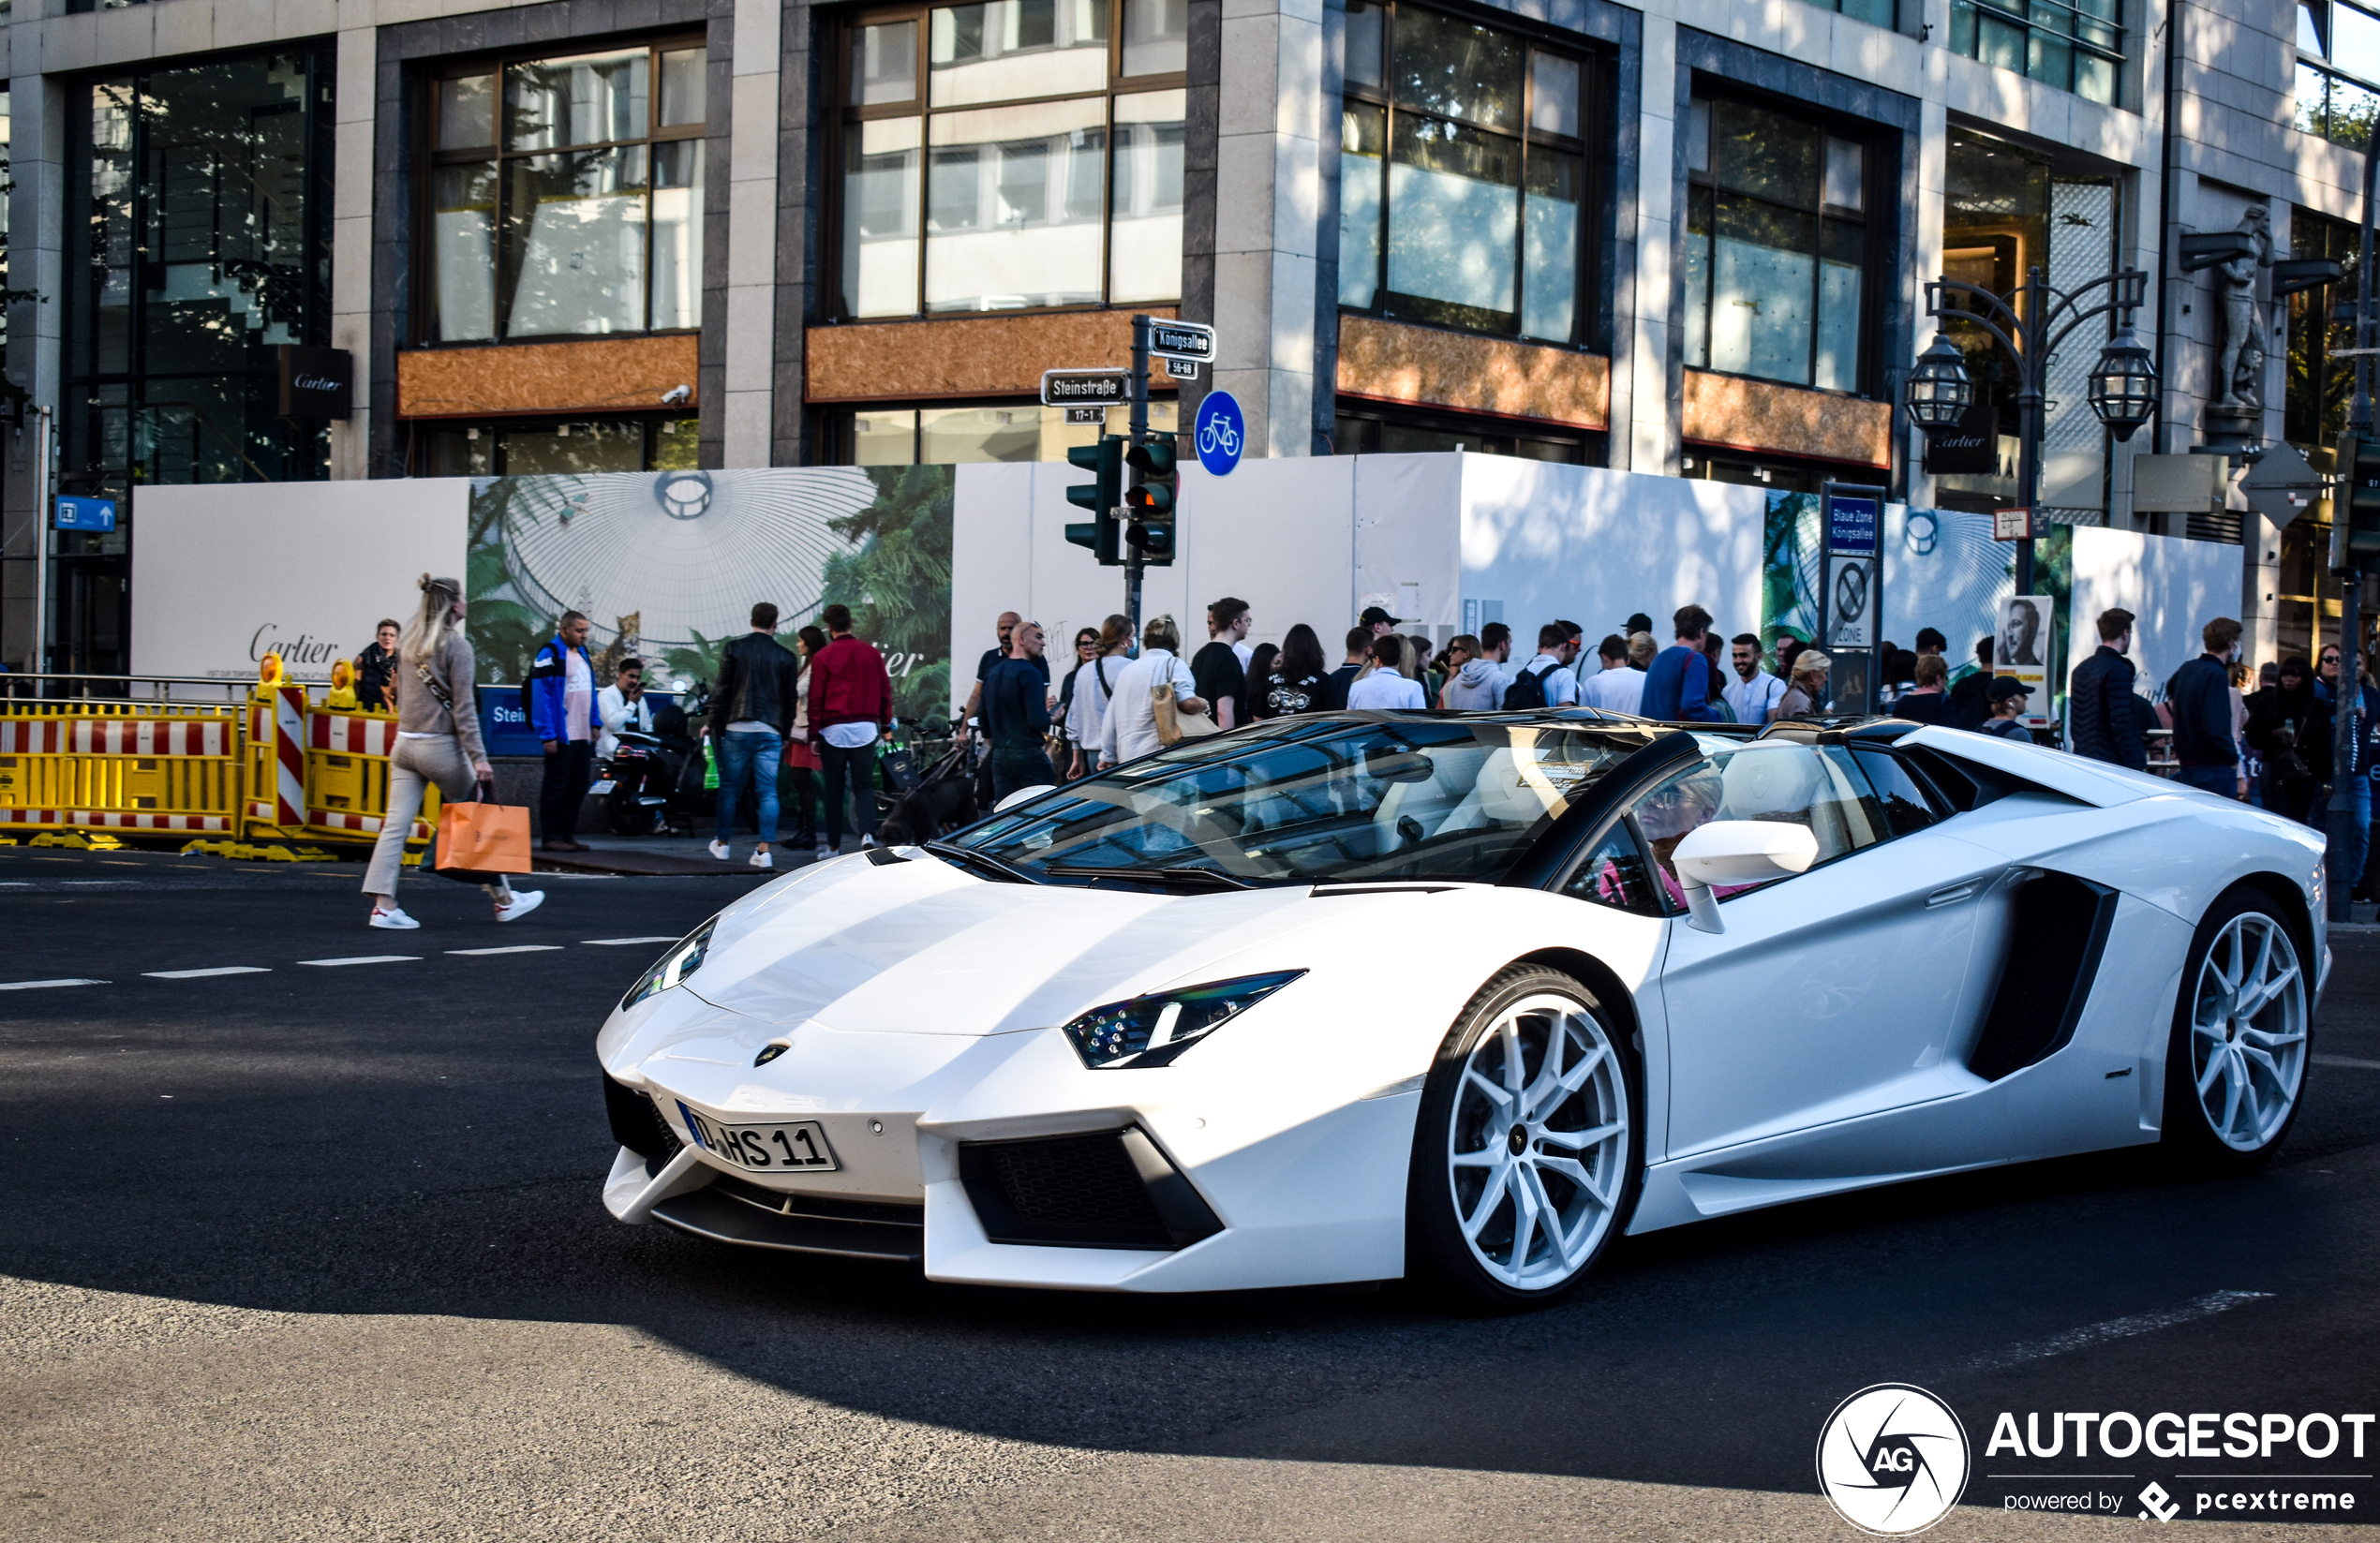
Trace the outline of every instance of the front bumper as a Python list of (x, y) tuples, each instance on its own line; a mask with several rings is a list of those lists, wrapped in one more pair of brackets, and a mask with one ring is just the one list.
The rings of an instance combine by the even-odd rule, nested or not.
[[(1061, 1037), (1041, 1031), (979, 1038), (801, 1031), (769, 1071), (769, 1090), (706, 1046), (687, 1046), (606, 1077), (606, 1098), (621, 1150), (603, 1188), (607, 1209), (623, 1222), (649, 1221), (737, 1246), (920, 1262), (930, 1280), (1093, 1290), (1162, 1291), (1232, 1289), (1395, 1278), (1403, 1272), (1404, 1188), (1419, 1089), (1401, 1087), (1287, 1120), (1226, 1122), (1215, 1080), (1189, 1064), (1138, 1074), (1085, 1073)], [(834, 1173), (740, 1173), (695, 1146), (679, 1103), (720, 1123), (817, 1120), (840, 1165)], [(834, 1087), (853, 1096), (787, 1096), (784, 1087)]]

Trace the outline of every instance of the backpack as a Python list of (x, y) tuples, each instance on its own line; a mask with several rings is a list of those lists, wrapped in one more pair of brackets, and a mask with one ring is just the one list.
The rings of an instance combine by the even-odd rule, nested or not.
[(1549, 663), (1543, 670), (1533, 672), (1524, 669), (1505, 691), (1501, 705), (1506, 710), (1544, 707), (1548, 705), (1543, 677), (1559, 664)]

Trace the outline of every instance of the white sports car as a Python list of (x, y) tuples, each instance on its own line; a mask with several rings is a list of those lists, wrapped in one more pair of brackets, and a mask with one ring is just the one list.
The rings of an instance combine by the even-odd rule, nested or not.
[(1004, 809), (943, 843), (869, 852), (801, 869), (738, 900), (667, 954), (626, 996), (597, 1041), (618, 1152), (603, 1191), (613, 1215), (755, 1247), (917, 1260), (931, 1280), (1083, 1289), (1182, 1292), (1429, 1276), (1454, 1294), (1506, 1307), (1549, 1300), (1580, 1280), (1617, 1235), (1928, 1175), (2161, 1140), (2191, 1162), (2253, 1166), (2283, 1142), (2302, 1098), (2313, 1006), (2328, 965), (2320, 836), (2303, 826), (2153, 778), (2007, 740), (1892, 720), (1778, 724), (1755, 738), (1569, 713), (1346, 713), (1288, 718), (1179, 746)]

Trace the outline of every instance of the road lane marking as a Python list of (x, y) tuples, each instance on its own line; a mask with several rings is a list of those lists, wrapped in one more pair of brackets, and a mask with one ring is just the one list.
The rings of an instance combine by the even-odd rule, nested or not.
[(582, 944), (588, 946), (618, 946), (678, 942), (678, 936), (646, 936), (640, 937), (611, 938), (593, 940), (582, 940)]
[(173, 971), (143, 972), (145, 977), (175, 980), (203, 978), (252, 972), (271, 972), (268, 967), (232, 966)]
[(448, 955), (454, 955), (477, 957), (513, 954), (540, 951), (559, 951), (563, 945), (543, 945), (526, 944), (518, 945), (447, 950)]
[(106, 984), (110, 982), (90, 978), (57, 978), (50, 979), (0, 983), (0, 990), (23, 990)]
[(2128, 1316), (2088, 1326), (2041, 1341), (2011, 1346), (2000, 1355), (1969, 1361), (1957, 1370), (1971, 1373), (2001, 1370), (2027, 1361), (2060, 1355), (2209, 1317), (2257, 1300), (2268, 1299), (2274, 1294), (2250, 1291), (2217, 1291), (2168, 1309)]
[(2310, 1058), (2314, 1064), (2358, 1069), (2380, 1070), (2380, 1060), (2365, 1059), (2316, 1053)]
[(363, 956), (303, 960), (295, 961), (301, 965), (322, 967), (337, 967), (374, 964), (387, 962), (419, 962), (421, 957), (411, 956)]

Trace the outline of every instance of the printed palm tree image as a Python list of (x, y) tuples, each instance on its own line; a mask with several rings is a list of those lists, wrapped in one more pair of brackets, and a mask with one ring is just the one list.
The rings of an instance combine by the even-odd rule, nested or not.
[(832, 530), (856, 543), (855, 549), (828, 557), (825, 571), (824, 602), (841, 602), (853, 608), (855, 633), (880, 648), (893, 679), (895, 716), (917, 723), (946, 717), (950, 704), (949, 623), (954, 488), (951, 467), (928, 466), (867, 467), (879, 485), (879, 498), (866, 509), (827, 522)]

